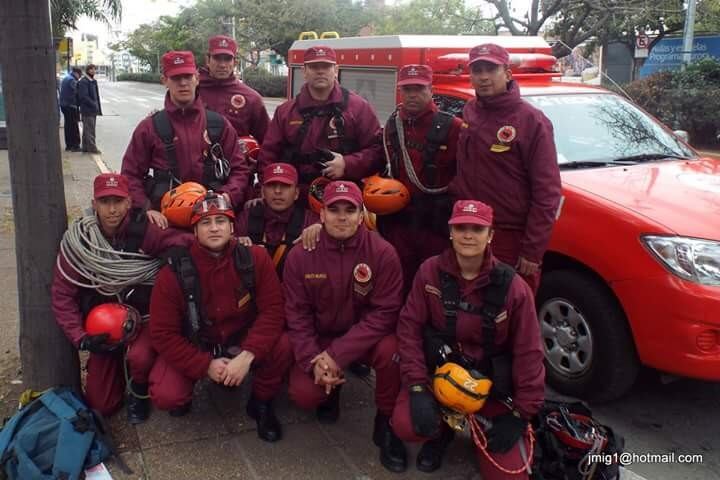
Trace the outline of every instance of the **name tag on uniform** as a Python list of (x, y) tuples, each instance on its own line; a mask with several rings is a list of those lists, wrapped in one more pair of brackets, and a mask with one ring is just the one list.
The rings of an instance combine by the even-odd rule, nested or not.
[(490, 147), (490, 151), (496, 153), (502, 153), (510, 150), (510, 146), (498, 144), (494, 144)]
[(327, 274), (325, 273), (307, 273), (303, 276), (306, 280), (310, 280), (327, 279)]
[(291, 125), (302, 125), (303, 121), (304, 120), (292, 120), (288, 123)]

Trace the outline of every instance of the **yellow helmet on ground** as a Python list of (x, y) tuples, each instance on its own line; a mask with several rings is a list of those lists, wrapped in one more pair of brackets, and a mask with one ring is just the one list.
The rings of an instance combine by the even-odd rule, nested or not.
[(473, 414), (482, 408), (489, 394), (492, 385), (492, 381), (474, 369), (466, 369), (456, 363), (448, 362), (436, 368), (433, 378), (433, 391), (436, 398), (441, 404), (455, 411), (465, 414)]

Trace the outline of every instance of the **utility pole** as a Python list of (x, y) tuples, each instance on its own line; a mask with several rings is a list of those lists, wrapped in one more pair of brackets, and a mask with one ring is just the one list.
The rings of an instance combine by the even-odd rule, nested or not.
[(684, 28), (683, 47), (683, 71), (692, 61), (692, 52), (694, 40), (694, 29), (696, 6), (696, 0), (688, 0), (688, 3)]
[(58, 245), (67, 226), (67, 218), (59, 138), (55, 72), (55, 52), (51, 35), (49, 0), (1, 0), (0, 5), (0, 62), (4, 65), (2, 82), (7, 116), (7, 132), (14, 218), (19, 316), (19, 342), (24, 384), (29, 388), (40, 390), (56, 385), (79, 387), (79, 366), (77, 354), (56, 324), (51, 305), (51, 286)]

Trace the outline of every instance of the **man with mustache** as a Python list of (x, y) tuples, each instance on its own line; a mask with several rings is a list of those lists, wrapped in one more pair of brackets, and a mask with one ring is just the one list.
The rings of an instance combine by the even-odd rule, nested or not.
[(483, 44), (472, 48), (469, 53), (470, 80), (477, 96), (464, 106), (463, 118), (469, 127), (461, 130), (458, 146), (457, 173), (449, 188), (454, 199), (476, 199), (491, 206), (495, 214), (495, 236), (493, 252), (499, 260), (514, 267), (535, 292), (539, 286), (541, 262), (549, 242), (561, 198), (561, 183), (551, 121), (539, 110), (521, 98), (518, 85), (512, 78), (509, 53), (497, 44)]

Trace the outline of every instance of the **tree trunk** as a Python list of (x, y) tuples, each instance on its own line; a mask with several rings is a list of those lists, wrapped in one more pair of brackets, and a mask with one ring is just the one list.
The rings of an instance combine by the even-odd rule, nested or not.
[(50, 23), (50, 9), (48, 0), (1, 0), (0, 5), (0, 57), (7, 122), (10, 170), (14, 216), (19, 315), (19, 342), (24, 384), (36, 390), (58, 385), (79, 386), (78, 356), (57, 325), (51, 307), (51, 285), (56, 255), (67, 221), (59, 137), (55, 69), (55, 58)]

